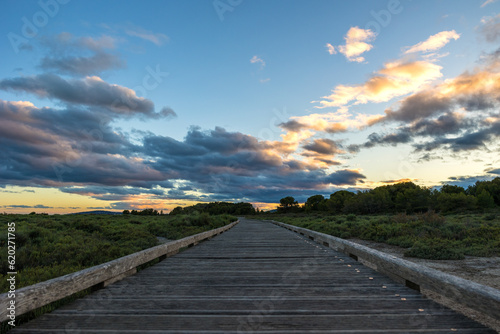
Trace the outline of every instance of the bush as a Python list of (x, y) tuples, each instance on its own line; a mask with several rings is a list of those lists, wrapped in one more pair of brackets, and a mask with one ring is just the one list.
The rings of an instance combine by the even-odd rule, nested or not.
[(463, 250), (455, 248), (451, 243), (444, 240), (436, 239), (432, 240), (421, 241), (417, 241), (411, 248), (411, 249), (405, 252), (403, 256), (410, 257), (416, 257), (425, 259), (442, 260), (459, 260), (464, 259), (464, 254)]
[(355, 214), (349, 214), (346, 216), (346, 220), (349, 221), (355, 221), (357, 217)]

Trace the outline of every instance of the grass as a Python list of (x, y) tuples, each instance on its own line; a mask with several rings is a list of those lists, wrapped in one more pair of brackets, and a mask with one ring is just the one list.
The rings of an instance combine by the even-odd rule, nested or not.
[(404, 214), (390, 215), (339, 215), (311, 214), (267, 215), (258, 217), (264, 219), (273, 219), (278, 221), (346, 239), (357, 238), (389, 244), (406, 248), (405, 256), (427, 259), (443, 260), (462, 259), (466, 256), (478, 256), (483, 257), (500, 256), (500, 215), (494, 212), (484, 213), (459, 214), (443, 216), (432, 212), (422, 214), (408, 215)]
[[(0, 294), (8, 291), (7, 273), (9, 271), (7, 260), (7, 224), (15, 221), (16, 265), (17, 274), (16, 281), (16, 289), (44, 281), (87, 268), (158, 245), (158, 236), (174, 240), (223, 226), (237, 219), (233, 216), (227, 215), (211, 216), (205, 213), (195, 213), (189, 215), (161, 216), (111, 215), (0, 215), (0, 267)], [(44, 307), (30, 314), (16, 318), (16, 325), (59, 307), (65, 302), (86, 295), (89, 291), (83, 291), (77, 295)], [(3, 322), (0, 328), (0, 333), (5, 333), (10, 326)]]

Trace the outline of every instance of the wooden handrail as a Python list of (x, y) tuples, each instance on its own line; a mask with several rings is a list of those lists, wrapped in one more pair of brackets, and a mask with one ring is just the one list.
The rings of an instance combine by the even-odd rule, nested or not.
[[(138, 266), (158, 258), (162, 259), (175, 254), (182, 248), (194, 245), (202, 241), (224, 232), (236, 225), (240, 221), (236, 221), (225, 226), (147, 249), (89, 268), (73, 273), (39, 283), (16, 290), (15, 307), (16, 317), (86, 289), (93, 287), (102, 287), (135, 273)], [(0, 294), (0, 322), (8, 320), (8, 308), (12, 299), (8, 299), (8, 293)]]
[(374, 269), (393, 278), (405, 284), (409, 287), (420, 290), (420, 287), (433, 291), (454, 301), (455, 302), (486, 314), (495, 319), (500, 320), (500, 290), (461, 278), (381, 252), (353, 242), (322, 233), (275, 221), (270, 222), (305, 236), (312, 240), (348, 255), (357, 260), (364, 260), (376, 266)]

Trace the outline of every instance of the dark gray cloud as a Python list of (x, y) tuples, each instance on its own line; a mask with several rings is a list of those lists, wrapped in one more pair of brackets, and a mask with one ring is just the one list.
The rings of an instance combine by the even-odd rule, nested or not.
[(137, 115), (152, 118), (156, 118), (172, 116), (175, 114), (172, 109), (164, 108), (159, 113), (155, 113), (154, 108), (154, 103), (150, 100), (137, 96), (133, 90), (122, 86), (110, 84), (97, 77), (89, 77), (82, 79), (77, 79), (67, 80), (55, 74), (42, 74), (37, 76), (27, 77), (20, 77), (0, 80), (0, 89), (5, 90), (25, 92), (33, 94), (43, 98), (57, 99), (72, 105), (78, 105), (104, 108), (118, 115), (125, 116), (132, 116)]
[(465, 176), (461, 176), (449, 177), (447, 181), (444, 181), (440, 183), (443, 184), (456, 185), (466, 189), (467, 187), (475, 184), (476, 182), (481, 181), (490, 181), (495, 178), (493, 177), (495, 176), (488, 175), (484, 175), (472, 176), (469, 175)]
[(416, 134), (420, 136), (442, 136), (448, 134), (455, 134), (460, 132), (464, 128), (469, 128), (473, 126), (473, 122), (471, 120), (463, 119), (460, 115), (453, 113), (447, 113), (440, 116), (436, 119), (423, 119), (411, 125), (407, 130), (412, 133)]
[(401, 143), (407, 143), (411, 141), (411, 137), (410, 134), (404, 131), (400, 131), (400, 132), (381, 135), (376, 133), (373, 133), (368, 136), (368, 140), (363, 146), (366, 148), (370, 148), (378, 144), (381, 145), (390, 145), (394, 146)]
[(283, 123), (280, 123), (278, 126), (288, 131), (295, 132), (297, 132), (307, 127), (307, 126), (295, 120), (291, 120)]
[(42, 44), (47, 50), (48, 55), (42, 58), (39, 67), (46, 71), (55, 71), (56, 73), (79, 76), (96, 75), (108, 70), (118, 69), (125, 67), (125, 62), (118, 56), (107, 51), (115, 48), (115, 40), (108, 36), (102, 36), (96, 39), (91, 37), (75, 37), (68, 33), (62, 33), (56, 36), (42, 38)]
[(49, 209), (54, 207), (52, 207), (39, 204), (37, 205), (32, 206), (26, 205), (5, 205), (2, 207), (7, 208), (30, 208), (45, 209)]
[(402, 101), (398, 109), (394, 110), (389, 109), (385, 111), (386, 115), (387, 116), (380, 121), (395, 121), (410, 122), (416, 120), (425, 118), (443, 112), (449, 112), (452, 107), (450, 99), (435, 94), (431, 91), (426, 91), (417, 93), (406, 98)]
[(497, 169), (487, 169), (485, 172), (489, 174), (493, 174), (500, 175), (500, 168), (495, 168)]
[(367, 149), (372, 148), (376, 146), (386, 146), (388, 145), (395, 146), (399, 144), (408, 143), (412, 142), (412, 137), (410, 133), (410, 129), (406, 128), (394, 133), (386, 134), (371, 133), (365, 143), (359, 145), (357, 144), (352, 144), (347, 146), (347, 150), (352, 153), (357, 153), (363, 148)]
[(500, 15), (496, 15), (496, 16), (483, 19), (483, 25), (480, 31), (483, 35), (487, 41), (493, 43), (499, 40), (500, 36)]
[(177, 117), (177, 113), (176, 115), (175, 111), (168, 107), (163, 107), (160, 111), (159, 113), (161, 116), (166, 118), (171, 117)]
[(9, 102), (0, 100), (0, 144), (2, 148), (0, 155), (1, 162), (0, 175), (3, 184), (36, 185), (57, 185), (63, 182), (92, 182), (110, 185), (125, 185), (135, 182), (165, 181), (166, 176), (134, 158), (134, 152), (138, 149), (128, 141), (126, 137), (111, 129), (109, 122), (102, 119), (99, 114), (68, 109), (56, 110), (48, 108), (39, 109), (25, 102)]
[(329, 139), (316, 139), (311, 142), (303, 146), (304, 149), (310, 151), (320, 154), (328, 155), (332, 155), (336, 154), (344, 152), (343, 151), (343, 150), (339, 148), (338, 144), (334, 141)]
[(225, 154), (237, 153), (238, 152), (244, 150), (256, 151), (262, 147), (258, 140), (254, 137), (237, 132), (230, 133), (220, 127), (216, 127), (214, 131), (204, 132), (198, 127), (193, 127), (188, 133), (185, 140), (185, 144), (197, 147), (201, 147), (209, 151), (219, 152)]
[(97, 75), (107, 70), (125, 68), (125, 63), (118, 56), (103, 52), (98, 52), (91, 56), (77, 56), (55, 57), (46, 56), (42, 59), (40, 65), (41, 70), (54, 71), (58, 73), (73, 75)]
[(435, 138), (429, 142), (414, 145), (417, 152), (420, 151), (431, 151), (442, 148), (455, 152), (475, 150), (478, 149), (487, 149), (490, 142), (500, 136), (500, 121), (497, 121), (488, 126), (476, 131), (466, 131), (465, 133), (461, 133), (460, 136), (452, 138), (446, 137), (441, 137)]
[(335, 172), (328, 175), (326, 179), (327, 182), (333, 185), (339, 186), (344, 185), (354, 185), (358, 183), (364, 183), (363, 179), (367, 178), (357, 171), (353, 170), (340, 170)]

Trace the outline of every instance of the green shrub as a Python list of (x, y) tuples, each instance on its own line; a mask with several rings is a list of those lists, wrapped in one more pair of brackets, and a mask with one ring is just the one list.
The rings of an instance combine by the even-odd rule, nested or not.
[(346, 216), (346, 220), (349, 221), (355, 221), (357, 217), (355, 214), (349, 214)]
[(462, 249), (455, 248), (453, 244), (451, 244), (445, 240), (435, 239), (432, 239), (424, 241), (419, 241), (415, 242), (413, 246), (409, 250), (404, 253), (404, 256), (409, 257), (416, 257), (425, 259), (442, 260), (459, 260), (464, 259), (464, 253)]

